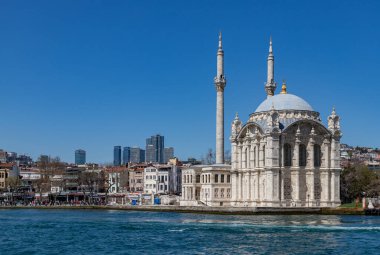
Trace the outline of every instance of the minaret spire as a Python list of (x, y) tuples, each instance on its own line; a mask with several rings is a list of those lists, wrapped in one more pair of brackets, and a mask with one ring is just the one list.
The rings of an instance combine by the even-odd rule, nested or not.
[(222, 50), (222, 34), (220, 30), (219, 35), (219, 45), (218, 49), (221, 50)]
[(267, 81), (265, 85), (265, 90), (268, 96), (273, 96), (277, 85), (274, 80), (274, 59), (272, 41), (272, 37), (270, 37), (269, 52), (267, 60)]
[(224, 89), (226, 85), (226, 80), (224, 74), (224, 52), (222, 48), (222, 35), (220, 31), (219, 36), (219, 42), (217, 54), (217, 73), (214, 81), (217, 93), (216, 119), (216, 164), (224, 164)]

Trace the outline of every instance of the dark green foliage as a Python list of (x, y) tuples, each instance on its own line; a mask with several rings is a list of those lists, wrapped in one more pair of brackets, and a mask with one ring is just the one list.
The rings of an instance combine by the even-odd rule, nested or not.
[(369, 170), (367, 166), (361, 165), (355, 165), (347, 168), (342, 171), (341, 178), (341, 199), (343, 203), (348, 203), (354, 201), (358, 197), (362, 197), (364, 191), (367, 197), (374, 197), (380, 195), (380, 178), (379, 174), (373, 171)]

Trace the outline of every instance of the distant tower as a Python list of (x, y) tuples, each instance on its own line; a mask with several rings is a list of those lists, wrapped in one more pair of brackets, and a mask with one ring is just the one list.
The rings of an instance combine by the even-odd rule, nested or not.
[(277, 85), (274, 80), (274, 58), (272, 46), (272, 37), (270, 37), (269, 56), (268, 54), (267, 63), (267, 81), (265, 85), (265, 90), (268, 96), (273, 96)]
[(122, 162), (121, 161), (121, 146), (114, 146), (114, 158), (113, 165), (116, 166), (120, 166)]
[(214, 80), (215, 85), (217, 93), (216, 119), (216, 164), (224, 164), (224, 89), (226, 85), (226, 80), (224, 74), (224, 52), (222, 48), (222, 35), (223, 34), (219, 33), (219, 45), (217, 53), (217, 74)]
[(123, 159), (123, 163), (124, 165), (130, 162), (131, 154), (131, 148), (129, 147), (124, 147), (123, 150), (123, 156), (122, 154)]
[(164, 138), (165, 137), (158, 134), (146, 139), (146, 154), (145, 159), (147, 162), (156, 163), (164, 163)]
[(81, 149), (77, 149), (79, 150), (75, 150), (75, 164), (78, 165), (82, 165), (86, 163), (86, 151)]

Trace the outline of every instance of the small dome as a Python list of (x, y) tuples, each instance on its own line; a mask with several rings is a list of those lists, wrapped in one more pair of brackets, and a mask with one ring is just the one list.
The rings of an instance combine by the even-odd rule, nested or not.
[(313, 108), (306, 101), (299, 97), (291, 94), (279, 94), (269, 97), (261, 103), (255, 112), (259, 112), (270, 111), (273, 105), (275, 110), (298, 110), (313, 111)]

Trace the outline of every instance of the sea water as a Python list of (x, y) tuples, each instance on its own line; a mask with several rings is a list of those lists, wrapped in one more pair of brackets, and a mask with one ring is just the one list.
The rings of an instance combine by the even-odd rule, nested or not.
[(106, 210), (78, 210), (0, 209), (0, 254), (129, 254), (380, 254), (380, 216), (345, 216), (323, 215), (264, 215), (242, 216), (151, 212)]

